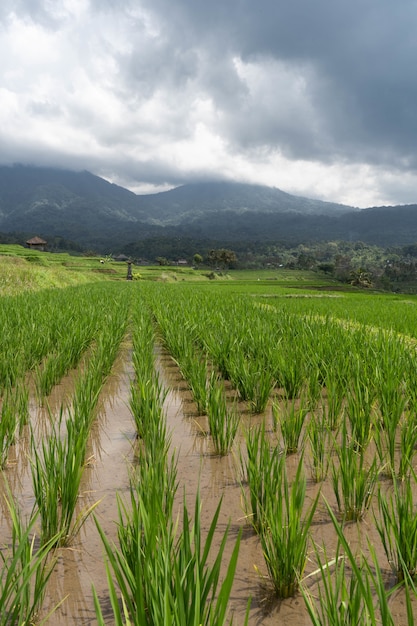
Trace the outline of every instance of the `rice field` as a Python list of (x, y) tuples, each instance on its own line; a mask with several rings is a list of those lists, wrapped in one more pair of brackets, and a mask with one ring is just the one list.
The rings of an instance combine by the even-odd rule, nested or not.
[(229, 282), (107, 281), (1, 296), (0, 393), (0, 569), (0, 624), (200, 625), (345, 624), (415, 624), (417, 568), (417, 418), (416, 299), (381, 294), (317, 292), (241, 279)]

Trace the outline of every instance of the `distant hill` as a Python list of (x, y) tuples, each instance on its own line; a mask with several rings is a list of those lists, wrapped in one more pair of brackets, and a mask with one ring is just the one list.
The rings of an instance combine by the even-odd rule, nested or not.
[(121, 251), (139, 241), (162, 238), (187, 238), (215, 242), (269, 241), (298, 243), (309, 241), (341, 239), (354, 241), (358, 240), (379, 245), (402, 245), (417, 242), (417, 205), (394, 207), (377, 207), (361, 210), (349, 206), (294, 196), (277, 189), (264, 186), (215, 181), (185, 185), (166, 192), (149, 195), (137, 195), (88, 172), (76, 172), (58, 169), (17, 165), (13, 166), (0, 166), (0, 233), (21, 232), (40, 235), (45, 238), (59, 236), (100, 251)]

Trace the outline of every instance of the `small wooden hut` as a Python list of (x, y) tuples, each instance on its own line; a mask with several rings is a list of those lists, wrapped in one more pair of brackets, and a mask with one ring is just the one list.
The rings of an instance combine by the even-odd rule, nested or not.
[(37, 236), (34, 237), (26, 241), (26, 244), (29, 248), (41, 251), (45, 251), (47, 246), (47, 242), (41, 238)]

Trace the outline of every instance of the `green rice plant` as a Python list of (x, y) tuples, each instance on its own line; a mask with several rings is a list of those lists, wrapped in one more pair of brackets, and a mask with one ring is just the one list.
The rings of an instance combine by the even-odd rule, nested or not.
[(318, 569), (315, 573), (320, 575), (318, 595), (316, 599), (308, 592), (305, 583), (300, 586), (307, 610), (312, 622), (313, 626), (369, 626), (366, 597), (364, 595), (364, 586), (367, 593), (373, 593), (369, 586), (369, 579), (366, 575), (365, 564), (357, 563), (357, 569), (360, 573), (360, 578), (353, 575), (349, 567), (349, 559), (343, 554), (339, 541), (334, 558), (329, 558), (325, 546), (321, 549), (315, 545), (315, 554), (318, 564)]
[(379, 406), (375, 419), (374, 437), (378, 455), (382, 464), (388, 467), (388, 475), (395, 471), (396, 463), (396, 454), (398, 437), (402, 418), (405, 413), (407, 401), (406, 398), (399, 389), (392, 387), (390, 392), (383, 393), (384, 400), (384, 404)]
[(309, 408), (314, 409), (318, 405), (322, 398), (323, 386), (323, 382), (319, 365), (318, 364), (315, 359), (311, 359), (309, 365), (307, 369), (307, 382), (306, 386), (308, 399)]
[(385, 493), (381, 486), (378, 491), (378, 504), (379, 516), (375, 518), (375, 524), (389, 563), (398, 581), (403, 581), (409, 576), (412, 580), (417, 580), (417, 523), (416, 506), (414, 493), (417, 482), (417, 476), (411, 467), (409, 479), (400, 482), (393, 473), (392, 491)]
[(341, 440), (340, 444), (335, 443), (336, 459), (332, 458), (331, 463), (331, 480), (337, 503), (338, 509), (345, 521), (358, 521), (363, 518), (370, 505), (378, 476), (379, 468), (376, 457), (367, 465), (363, 449), (358, 449), (354, 442), (349, 438), (345, 419), (341, 428)]
[(48, 580), (52, 573), (56, 559), (47, 558), (57, 538), (53, 536), (49, 542), (36, 549), (36, 537), (33, 531), (37, 521), (36, 516), (32, 516), (27, 524), (23, 524), (20, 513), (7, 488), (8, 494), (6, 501), (10, 515), (12, 527), (12, 535), (11, 544), (0, 551), (0, 626), (20, 626), (37, 622), (38, 612), (42, 605)]
[(193, 349), (189, 353), (185, 354), (181, 363), (178, 364), (182, 375), (191, 389), (193, 399), (197, 406), (197, 410), (199, 414), (203, 414), (207, 411), (208, 401), (208, 366), (207, 359), (200, 357)]
[(252, 428), (245, 432), (246, 456), (240, 453), (240, 465), (242, 477), (241, 482), (241, 488), (244, 512), (255, 530), (259, 535), (264, 524), (263, 515), (270, 498), (275, 498), (282, 481), (281, 477), (285, 458), (278, 447), (271, 447), (265, 431), (265, 426), (263, 422), (260, 427)]
[(266, 365), (263, 358), (252, 358), (241, 348), (236, 347), (229, 357), (228, 374), (232, 383), (238, 391), (241, 400), (250, 402), (251, 410), (255, 413), (260, 413), (264, 411), (269, 400), (270, 395), (276, 384), (276, 380), (272, 371)]
[(276, 357), (276, 370), (275, 377), (277, 381), (277, 385), (283, 388), (288, 399), (293, 399), (298, 397), (305, 384), (306, 378), (306, 366), (305, 355), (300, 354), (301, 350), (296, 348), (301, 344), (297, 343), (285, 349), (283, 345)]
[(328, 427), (333, 431), (337, 431), (340, 425), (342, 418), (345, 394), (345, 386), (342, 381), (341, 377), (337, 370), (333, 370), (329, 367), (326, 371), (325, 385), (326, 391), (326, 404), (322, 403), (323, 411), (325, 410)]
[[(301, 581), (301, 590), (307, 611), (313, 626), (380, 626), (394, 626), (398, 623), (395, 619), (389, 605), (390, 596), (397, 589), (387, 590), (385, 584), (383, 575), (374, 546), (368, 544), (370, 557), (365, 558), (363, 554), (358, 555), (354, 554), (341, 526), (336, 519), (329, 505), (326, 502), (328, 511), (337, 534), (338, 542), (334, 558), (329, 558), (325, 546), (321, 547), (315, 544), (314, 549), (319, 568), (311, 576), (319, 575), (319, 591), (314, 597), (308, 590), (306, 580)], [(407, 626), (413, 626), (414, 620), (411, 605), (408, 582), (406, 586)], [(411, 580), (410, 590), (415, 588)]]
[(373, 410), (374, 398), (370, 389), (365, 382), (357, 376), (353, 379), (346, 395), (346, 401), (345, 414), (350, 424), (350, 432), (352, 440), (352, 444), (359, 449), (366, 449), (372, 437), (373, 415)]
[[(226, 572), (220, 585), (220, 574), (228, 533), (226, 529), (216, 555), (211, 554), (221, 506), (220, 501), (204, 541), (202, 537), (200, 497), (197, 493), (194, 514), (194, 520), (191, 525), (184, 497), (182, 524), (181, 530), (161, 513), (157, 499), (154, 507), (148, 508), (143, 501), (139, 488), (135, 497), (137, 508), (134, 524), (129, 526), (129, 534), (134, 535), (128, 545), (136, 546), (133, 561), (124, 554), (124, 541), (119, 548), (110, 543), (98, 523), (98, 528), (108, 560), (107, 567), (110, 597), (116, 624), (146, 625), (199, 626), (221, 626), (226, 623), (229, 600), (236, 568), (240, 541), (240, 535), (235, 543)], [(99, 601), (95, 592), (95, 606), (99, 624), (105, 624)], [(113, 575), (120, 591), (121, 603), (117, 599)], [(125, 513), (120, 509), (122, 526)]]
[(61, 370), (59, 356), (57, 353), (50, 353), (37, 368), (35, 372), (35, 382), (37, 395), (40, 400), (48, 395), (51, 391), (54, 385), (58, 382), (61, 377)]
[(281, 465), (280, 482), (278, 491), (269, 494), (262, 512), (263, 522), (259, 536), (262, 549), (270, 580), (276, 594), (280, 598), (287, 598), (295, 595), (299, 585), (299, 581), (303, 574), (307, 561), (310, 530), (319, 495), (315, 499), (309, 506), (305, 509), (306, 489), (306, 480), (303, 469), (303, 457), (300, 458), (294, 480), (289, 485), (285, 462)]
[(326, 415), (321, 411), (317, 411), (312, 414), (308, 427), (307, 434), (310, 446), (312, 463), (311, 468), (312, 479), (316, 482), (321, 482), (327, 478), (330, 461), (330, 433), (327, 424)]
[(386, 377), (381, 383), (378, 388), (377, 393), (378, 407), (382, 426), (388, 431), (395, 432), (407, 405), (407, 397), (402, 386), (396, 378), (390, 379), (392, 378)]
[(300, 401), (294, 400), (285, 400), (282, 410), (278, 403), (273, 402), (272, 407), (273, 419), (274, 423), (279, 423), (282, 437), (286, 454), (292, 454), (297, 452), (302, 442), (303, 429), (305, 421), (310, 408), (306, 406), (303, 399)]
[(68, 545), (83, 525), (98, 503), (84, 507), (77, 515), (76, 512), (79, 495), (79, 489), (84, 467), (84, 461), (87, 438), (87, 431), (79, 428), (75, 422), (69, 418), (66, 422), (66, 436), (61, 435), (62, 417), (63, 411), (57, 424), (53, 425), (51, 433), (47, 440), (42, 440), (39, 446), (32, 432), (31, 439), (31, 449), (32, 455), (31, 462), (32, 480), (35, 500), (41, 523), (41, 544), (49, 543), (54, 536), (60, 545)]
[(415, 454), (417, 446), (417, 426), (414, 414), (407, 411), (400, 425), (400, 447), (398, 467), (398, 476), (400, 480), (404, 480), (408, 478)]
[(17, 431), (22, 432), (24, 426), (28, 423), (29, 417), (29, 392), (28, 388), (23, 381), (17, 381), (15, 388), (6, 387), (4, 393), (1, 404), (0, 415), (0, 469), (5, 467), (10, 448), (15, 442)]
[(0, 417), (0, 469), (4, 468), (7, 462), (8, 454), (11, 446), (15, 443), (16, 433), (18, 426), (18, 417), (16, 413), (13, 401), (13, 390), (8, 389), (5, 394), (2, 401)]
[(158, 423), (163, 421), (163, 405), (168, 391), (163, 389), (162, 385), (156, 376), (151, 379), (131, 382), (131, 392), (129, 402), (130, 409), (134, 419), (138, 438), (146, 440), (151, 431), (158, 427)]
[(208, 396), (208, 400), (207, 413), (210, 435), (213, 442), (215, 453), (222, 456), (228, 454), (231, 450), (239, 427), (240, 419), (236, 406), (228, 406), (224, 386), (214, 374), (210, 380)]

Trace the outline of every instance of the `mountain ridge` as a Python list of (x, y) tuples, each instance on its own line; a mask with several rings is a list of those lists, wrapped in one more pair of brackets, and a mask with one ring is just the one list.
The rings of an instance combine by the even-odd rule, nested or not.
[(251, 184), (222, 181), (192, 183), (154, 194), (139, 195), (86, 171), (76, 171), (17, 164), (13, 166), (0, 166), (0, 231), (34, 233), (46, 237), (61, 236), (85, 246), (101, 250), (123, 250), (126, 245), (149, 238), (189, 237), (220, 242), (247, 241), (286, 241), (297, 242), (341, 239), (358, 240), (379, 245), (401, 245), (417, 242), (417, 205), (405, 205), (364, 209), (292, 195), (277, 188)]

